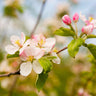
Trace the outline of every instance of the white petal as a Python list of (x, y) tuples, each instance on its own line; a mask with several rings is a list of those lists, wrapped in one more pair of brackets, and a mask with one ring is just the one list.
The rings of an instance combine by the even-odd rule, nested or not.
[(17, 36), (13, 35), (13, 37), (12, 35), (10, 39), (13, 45), (18, 46), (16, 43), (17, 40), (21, 41), (19, 40), (21, 39)]
[(58, 58), (51, 60), (54, 62), (52, 63), (60, 64), (61, 61), (57, 54), (54, 52), (51, 53), (52, 56), (56, 56)]
[(33, 62), (33, 70), (38, 74), (42, 73), (43, 69), (39, 62), (36, 60), (34, 61)]
[(91, 22), (94, 26), (95, 30), (96, 28), (96, 20), (92, 20)]
[[(56, 39), (54, 38), (48, 38), (47, 40), (46, 38), (46, 43), (42, 46), (46, 48), (45, 49), (47, 48), (48, 50), (48, 47), (50, 52), (51, 50), (55, 45), (56, 41)], [(46, 49), (46, 51), (47, 51), (47, 50)]]
[(28, 76), (31, 72), (32, 70), (32, 66), (31, 62), (25, 62), (27, 63), (22, 63), (20, 67), (20, 74), (24, 76)]
[(83, 16), (80, 11), (80, 19), (85, 22), (87, 20), (84, 14)]
[(19, 48), (19, 47), (14, 46), (10, 45), (7, 45), (5, 48), (6, 52), (9, 54), (13, 54), (20, 49)]
[(41, 49), (37, 47), (36, 46), (34, 52), (33, 50), (33, 55), (35, 59), (39, 59), (44, 55), (44, 51)]
[(21, 45), (23, 45), (25, 41), (25, 35), (22, 31), (21, 36)]
[(25, 50), (25, 54), (28, 56), (34, 56), (35, 59), (39, 59), (40, 58), (44, 55), (44, 51), (41, 49), (37, 47), (32, 46), (34, 47), (32, 47), (28, 46)]
[(19, 53), (20, 58), (22, 61), (26, 61), (27, 60), (27, 56), (24, 50), (23, 49), (22, 53), (20, 49), (20, 55)]

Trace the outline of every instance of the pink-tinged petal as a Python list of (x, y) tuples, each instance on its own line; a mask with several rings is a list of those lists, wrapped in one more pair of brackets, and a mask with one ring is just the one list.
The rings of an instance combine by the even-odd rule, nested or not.
[(42, 73), (43, 69), (39, 62), (36, 60), (34, 61), (33, 62), (33, 70), (38, 74)]
[(85, 26), (82, 28), (82, 32), (86, 34), (91, 34), (92, 33), (94, 28), (93, 24), (88, 24), (90, 25)]
[(20, 38), (17, 36), (13, 35), (13, 37), (12, 35), (10, 39), (13, 45), (18, 46), (18, 44), (16, 44), (17, 39), (20, 43)]
[(39, 59), (44, 55), (44, 51), (41, 49), (37, 47), (33, 47), (35, 46), (31, 47), (30, 46), (31, 50), (30, 52), (33, 53), (30, 55), (34, 56), (35, 59)]
[(22, 48), (20, 50), (20, 54), (23, 52), (26, 47), (31, 46), (32, 40), (30, 39), (28, 39), (24, 44)]
[[(56, 39), (54, 38), (50, 38), (46, 39), (46, 41), (44, 45), (42, 46), (46, 49), (48, 49), (49, 48), (48, 52), (52, 50), (54, 48), (56, 41)], [(47, 51), (48, 50), (46, 50), (46, 51)]]
[(15, 52), (19, 50), (19, 47), (14, 46), (10, 45), (7, 45), (5, 48), (6, 52), (9, 54), (15, 54)]
[(45, 41), (45, 38), (43, 34), (35, 34), (37, 35), (32, 35), (32, 39), (37, 42), (39, 42), (41, 40)]
[(79, 18), (79, 14), (77, 13), (76, 12), (73, 16), (73, 20), (75, 23), (78, 22)]
[(56, 56), (58, 58), (51, 60), (54, 62), (52, 63), (60, 64), (61, 61), (57, 54), (54, 52), (51, 53), (52, 56)]
[[(24, 51), (20, 50), (20, 54), (19, 55), (21, 59), (21, 60), (26, 61), (28, 56), (26, 54), (24, 50), (22, 50)], [(22, 52), (21, 53), (21, 51), (22, 51)]]
[(23, 76), (27, 76), (31, 73), (32, 69), (32, 65), (31, 62), (25, 62), (27, 63), (22, 63), (20, 66), (20, 74)]
[(64, 15), (62, 18), (62, 20), (66, 25), (70, 25), (71, 23), (71, 19), (68, 15)]
[(34, 58), (36, 59), (40, 59), (43, 55), (44, 57), (44, 51), (42, 49), (38, 48), (37, 47), (35, 51), (36, 51), (34, 54)]
[(91, 24), (90, 21), (86, 20), (85, 22), (87, 26), (88, 25)]
[(26, 57), (31, 56), (33, 56), (32, 50), (30, 46), (27, 46), (23, 51), (25, 55), (26, 53)]
[(28, 46), (21, 52), (20, 51), (20, 56), (22, 60), (26, 61), (27, 59), (27, 57), (32, 56), (36, 59), (37, 59), (41, 58), (44, 54), (44, 51), (37, 47), (32, 46), (34, 47)]
[(21, 45), (23, 45), (25, 41), (25, 35), (22, 31), (21, 36)]

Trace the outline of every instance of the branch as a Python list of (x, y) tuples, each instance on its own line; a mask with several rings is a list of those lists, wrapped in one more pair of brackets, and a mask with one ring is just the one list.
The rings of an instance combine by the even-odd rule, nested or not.
[(31, 37), (32, 35), (32, 33), (33, 35), (39, 23), (42, 16), (42, 14), (44, 10), (45, 4), (47, 0), (43, 0), (43, 3), (41, 8), (40, 13), (38, 17), (37, 21), (31, 33)]
[[(12, 75), (20, 75), (20, 70), (16, 71), (12, 73), (4, 74), (0, 75), (0, 77), (8, 77)], [(63, 51), (67, 49), (69, 47), (64, 47), (64, 48), (58, 51), (57, 54), (58, 54)]]
[(63, 51), (67, 49), (69, 47), (64, 47), (64, 48), (58, 51), (57, 54), (58, 54)]
[(20, 70), (18, 70), (16, 71), (11, 73), (5, 74), (0, 75), (0, 77), (8, 77), (12, 75), (20, 75)]

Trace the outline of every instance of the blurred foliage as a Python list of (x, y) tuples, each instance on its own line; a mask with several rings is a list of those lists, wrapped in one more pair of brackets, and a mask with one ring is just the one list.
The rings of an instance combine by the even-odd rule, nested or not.
[(0, 48), (0, 61), (1, 63), (4, 58), (4, 53)]
[(4, 14), (5, 16), (14, 17), (18, 17), (17, 14), (17, 12), (22, 13), (24, 12), (22, 11), (24, 11), (22, 6), (20, 5), (18, 0), (16, 0), (12, 1), (12, 3), (10, 5), (6, 5), (4, 8)]
[[(84, 53), (81, 53), (81, 55), (77, 54), (75, 59), (71, 58), (64, 53), (61, 64), (59, 65), (54, 64), (53, 66), (54, 66), (52, 70), (49, 74), (48, 78), (42, 90), (39, 93), (38, 91), (35, 84), (37, 79), (37, 75), (33, 72), (27, 77), (25, 77), (19, 76), (19, 78), (16, 83), (13, 89), (11, 96), (78, 96), (78, 92), (79, 88), (84, 88), (87, 92), (91, 94), (91, 96), (96, 96), (96, 61), (94, 57), (96, 52), (93, 51), (94, 47), (93, 49), (89, 49), (92, 50), (92, 54), (94, 54), (94, 56), (90, 55), (87, 56), (89, 57), (84, 56)], [(57, 20), (59, 20), (60, 24), (62, 22), (60, 20), (64, 14), (69, 14), (69, 10), (62, 8), (64, 10), (57, 12), (56, 16), (58, 19), (55, 18), (55, 17), (51, 18), (56, 20), (53, 22), (54, 23), (46, 24), (46, 32), (44, 33), (47, 37), (54, 36), (54, 32), (58, 27), (59, 24), (55, 22)], [(15, 0), (14, 1), (11, 5), (8, 5), (4, 6), (4, 14), (5, 16), (14, 17), (18, 17), (17, 12), (22, 13), (24, 12), (24, 10), (22, 6)], [(13, 83), (14, 76), (10, 76), (12, 77), (7, 77), (10, 79), (4, 82), (3, 80), (8, 79), (6, 78), (0, 78), (0, 96), (8, 96), (10, 93), (10, 88), (14, 82)], [(14, 59), (10, 59), (9, 62), (13, 69), (17, 69), (19, 65), (14, 61), (18, 61)], [(4, 58), (4, 51), (3, 53), (0, 49), (0, 64)], [(44, 78), (39, 78), (41, 79), (37, 82), (42, 82), (41, 84), (43, 84), (42, 80)], [(96, 37), (91, 35), (88, 38)], [(0, 72), (0, 74), (4, 74), (6, 72)], [(67, 32), (71, 33), (70, 32), (69, 29)], [(61, 32), (62, 30), (60, 32), (60, 29), (58, 33)], [(6, 89), (5, 86), (5, 85), (7, 85)], [(71, 0), (72, 2), (75, 0)], [(63, 36), (65, 35), (63, 32)], [(88, 46), (91, 48), (93, 48), (92, 47)], [(39, 0), (37, 1), (41, 2)], [(79, 44), (75, 45), (78, 47), (77, 45)], [(94, 46), (96, 48), (95, 44)], [(71, 51), (73, 50), (71, 49), (70, 49)], [(17, 53), (16, 57), (18, 55)], [(84, 49), (83, 51), (85, 51)], [(29, 40), (29, 37), (28, 38)], [(88, 53), (89, 55), (89, 52)], [(14, 66), (16, 67), (13, 67)]]

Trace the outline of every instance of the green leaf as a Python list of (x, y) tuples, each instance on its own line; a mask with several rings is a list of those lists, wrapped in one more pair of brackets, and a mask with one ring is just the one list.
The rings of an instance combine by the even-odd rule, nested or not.
[(71, 29), (60, 27), (62, 28), (60, 28), (54, 32), (56, 35), (65, 36), (74, 36), (75, 35), (75, 31), (74, 33)]
[(4, 15), (12, 17), (17, 17), (15, 10), (15, 8), (14, 7), (10, 5), (11, 6), (8, 6), (4, 7)]
[(43, 57), (38, 60), (42, 67), (43, 67), (44, 71), (45, 72), (49, 72), (52, 68), (52, 62), (48, 59), (44, 57)]
[(76, 53), (77, 54), (79, 50), (79, 48), (83, 43), (84, 42), (82, 38), (80, 38), (72, 40), (70, 44), (68, 46), (68, 51), (70, 55), (70, 56), (75, 57)]
[(96, 60), (96, 45), (92, 44), (88, 44), (87, 47), (90, 51)]
[(40, 74), (39, 74), (36, 82), (36, 86), (39, 92), (41, 89), (42, 89), (48, 77), (48, 73), (42, 73)]
[(14, 54), (9, 54), (8, 53), (7, 58), (9, 58), (19, 57), (19, 51), (18, 51)]
[(23, 13), (24, 11), (22, 6), (18, 6), (17, 9), (20, 13)]
[(96, 35), (90, 34), (92, 35), (88, 35), (87, 38), (96, 38)]

